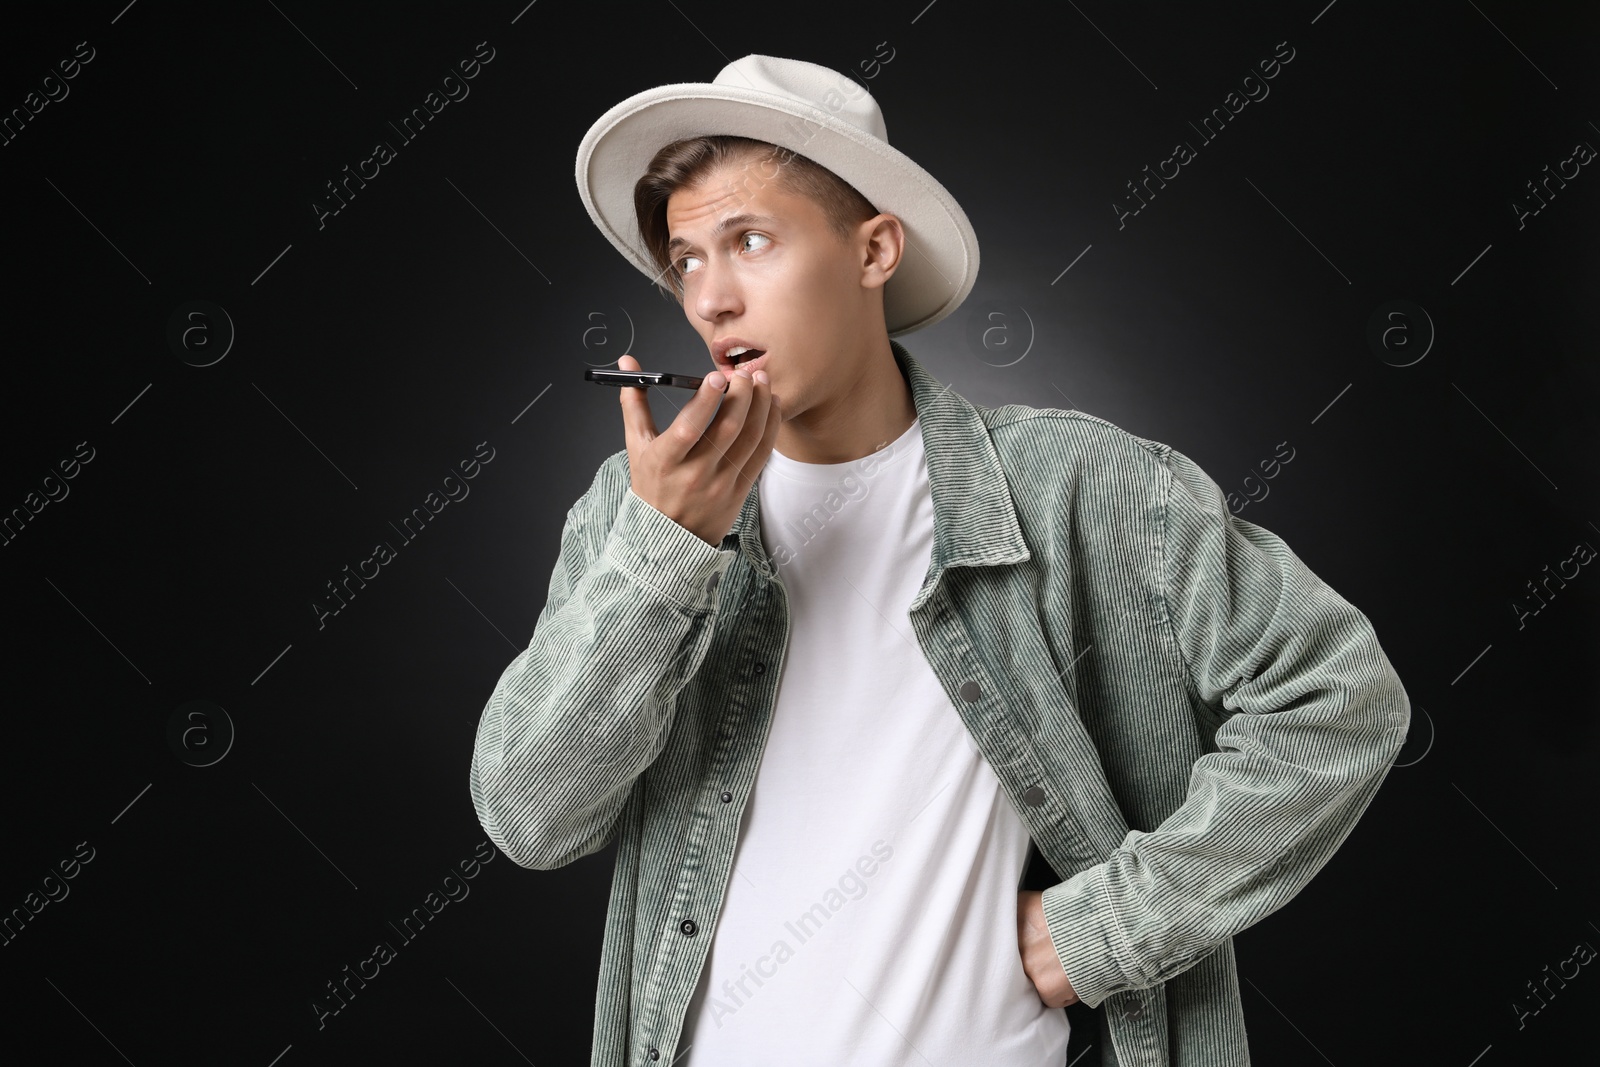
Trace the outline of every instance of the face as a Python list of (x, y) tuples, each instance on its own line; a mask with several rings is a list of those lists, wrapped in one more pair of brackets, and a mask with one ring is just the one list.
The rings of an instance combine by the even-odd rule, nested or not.
[(676, 190), (665, 205), (673, 267), (681, 282), (685, 317), (707, 345), (717, 369), (732, 371), (717, 347), (731, 338), (766, 353), (750, 366), (766, 370), (774, 391), (783, 398), (786, 422), (809, 408), (848, 391), (853, 366), (873, 331), (884, 333), (880, 287), (891, 273), (898, 250), (886, 254), (872, 235), (886, 217), (897, 234), (899, 224), (886, 215), (860, 224), (849, 241), (841, 241), (814, 200), (785, 190), (772, 178), (774, 163), (731, 161), (709, 172), (699, 183)]

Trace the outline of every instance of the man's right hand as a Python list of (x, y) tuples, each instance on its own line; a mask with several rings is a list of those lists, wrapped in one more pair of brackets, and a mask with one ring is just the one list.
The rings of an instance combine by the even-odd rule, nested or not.
[[(755, 480), (772, 452), (782, 419), (779, 398), (771, 392), (764, 370), (754, 379), (741, 368), (728, 380), (725, 394), (721, 384), (723, 372), (713, 370), (664, 433), (657, 433), (644, 388), (625, 386), (619, 389), (633, 492), (647, 502), (716, 548), (732, 527)], [(629, 354), (618, 359), (619, 370), (639, 370), (639, 363)]]

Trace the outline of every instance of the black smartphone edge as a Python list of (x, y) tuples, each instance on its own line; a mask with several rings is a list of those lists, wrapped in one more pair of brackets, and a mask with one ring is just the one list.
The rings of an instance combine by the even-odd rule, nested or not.
[(644, 387), (665, 386), (696, 390), (703, 384), (703, 377), (665, 372), (635, 371), (588, 368), (585, 373), (585, 380), (601, 384)]

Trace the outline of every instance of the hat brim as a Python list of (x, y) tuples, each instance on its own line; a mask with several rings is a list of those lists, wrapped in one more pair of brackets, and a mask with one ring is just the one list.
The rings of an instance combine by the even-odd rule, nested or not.
[(582, 139), (576, 158), (576, 180), (581, 198), (597, 226), (617, 250), (653, 281), (662, 273), (650, 257), (637, 223), (633, 197), (634, 186), (661, 147), (678, 139), (715, 134), (744, 136), (773, 143), (809, 158), (847, 181), (879, 210), (900, 218), (908, 244), (895, 273), (883, 287), (887, 333), (896, 336), (932, 325), (945, 317), (963, 301), (975, 283), (979, 262), (977, 237), (960, 205), (934, 177), (893, 146), (819, 108), (760, 91), (707, 83), (682, 83), (653, 88), (622, 101), (599, 118)]

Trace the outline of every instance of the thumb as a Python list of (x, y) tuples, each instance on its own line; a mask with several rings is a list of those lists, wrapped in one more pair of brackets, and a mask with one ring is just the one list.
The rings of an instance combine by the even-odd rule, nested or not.
[[(626, 438), (630, 446), (647, 444), (658, 436), (646, 395), (648, 389), (634, 386), (624, 386), (619, 389)], [(630, 355), (625, 354), (619, 358), (617, 365), (620, 370), (635, 371), (641, 369), (639, 363)]]

